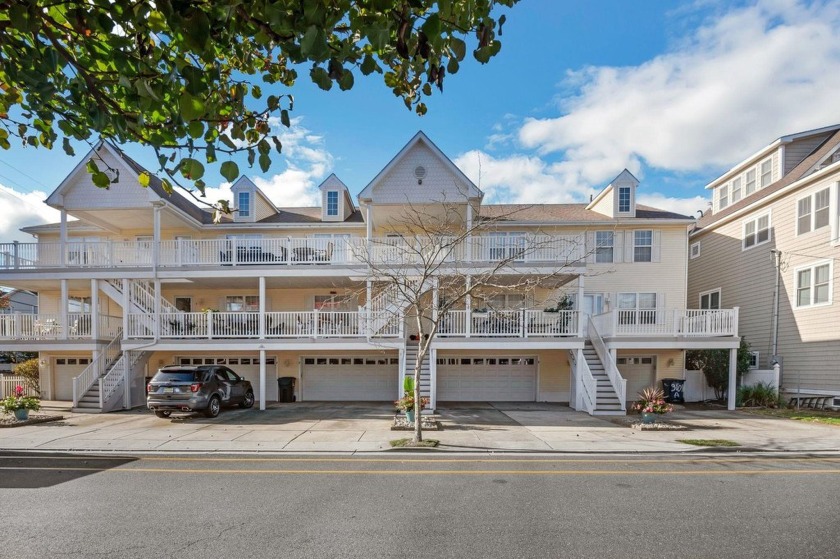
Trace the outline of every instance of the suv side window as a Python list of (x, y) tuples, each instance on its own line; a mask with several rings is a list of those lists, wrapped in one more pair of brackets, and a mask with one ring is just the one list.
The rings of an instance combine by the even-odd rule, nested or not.
[(231, 370), (227, 368), (223, 367), (224, 368), (220, 368), (220, 372), (226, 376), (229, 381), (233, 382), (237, 382), (241, 380), (239, 376)]

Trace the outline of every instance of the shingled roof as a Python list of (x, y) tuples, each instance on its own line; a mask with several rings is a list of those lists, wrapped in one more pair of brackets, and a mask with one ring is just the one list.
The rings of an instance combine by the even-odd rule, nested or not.
[[(587, 204), (496, 204), (492, 205), (481, 205), (481, 217), (488, 219), (497, 219), (501, 221), (542, 223), (623, 221), (627, 218), (613, 218), (586, 208)], [(636, 205), (636, 219), (687, 220), (693, 219), (691, 217), (642, 205)]]
[(770, 196), (788, 186), (805, 177), (813, 170), (814, 166), (840, 146), (840, 129), (830, 136), (819, 145), (793, 169), (779, 180), (761, 189), (716, 213), (708, 212), (697, 221), (696, 232), (709, 227), (744, 208)]

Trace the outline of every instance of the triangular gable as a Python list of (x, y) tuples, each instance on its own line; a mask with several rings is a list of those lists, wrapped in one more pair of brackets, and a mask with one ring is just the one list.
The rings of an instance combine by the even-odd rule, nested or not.
[(347, 205), (348, 203), (348, 208), (355, 210), (355, 206), (354, 204), (348, 188), (345, 183), (338, 178), (335, 173), (331, 173), (318, 187), (321, 192), (325, 192), (327, 190), (335, 190), (337, 189), (343, 192), (343, 196)]
[(276, 212), (277, 208), (272, 201), (249, 177), (242, 175), (235, 181), (231, 187), (231, 191), (234, 192), (244, 188), (248, 188), (254, 192), (271, 208)]
[(637, 186), (640, 182), (626, 167), (624, 170), (602, 189), (586, 207), (587, 211), (596, 207), (607, 195), (611, 193), (615, 184), (620, 183), (632, 183), (632, 186)]
[(374, 203), (399, 204), (408, 202), (421, 203), (449, 200), (482, 198), (484, 193), (420, 130), (359, 194), (359, 200), (369, 200)]

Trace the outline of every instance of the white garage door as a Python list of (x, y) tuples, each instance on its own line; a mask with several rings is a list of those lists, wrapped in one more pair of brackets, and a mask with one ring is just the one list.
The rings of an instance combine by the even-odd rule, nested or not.
[[(188, 356), (179, 358), (175, 361), (181, 365), (206, 365), (219, 364), (227, 366), (240, 376), (251, 382), (257, 401), (260, 397), (260, 380), (259, 375), (260, 367), (259, 356), (227, 358), (221, 357), (210, 357)], [(278, 401), (278, 391), (276, 365), (276, 358), (266, 356), (266, 401)]]
[(308, 401), (392, 401), (398, 398), (399, 359), (395, 357), (365, 356), (367, 357), (307, 357), (303, 359), (302, 376), (302, 399)]
[(645, 388), (655, 385), (655, 361), (653, 357), (618, 357), (616, 361), (618, 370), (627, 381), (626, 392), (627, 401), (631, 402), (638, 400), (638, 393)]
[(437, 400), (442, 401), (536, 401), (536, 361), (535, 357), (506, 356), (504, 357), (473, 357), (439, 358), (437, 362)]
[(57, 400), (69, 401), (73, 401), (73, 378), (79, 375), (89, 366), (91, 359), (89, 358), (67, 357), (55, 358), (54, 377), (54, 383), (53, 398)]

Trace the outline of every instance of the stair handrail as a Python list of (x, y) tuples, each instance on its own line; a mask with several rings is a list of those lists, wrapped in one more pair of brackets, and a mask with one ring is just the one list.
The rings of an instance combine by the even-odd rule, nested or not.
[(126, 380), (127, 373), (131, 372), (136, 364), (142, 357), (145, 352), (139, 351), (131, 351), (129, 352), (124, 352), (104, 376), (99, 379), (100, 383), (100, 409), (106, 412), (106, 407), (110, 402), (114, 394), (118, 393), (118, 390)]
[(585, 359), (573, 357), (579, 382), (578, 385), (579, 389), (578, 400), (582, 403), (585, 410), (588, 414), (593, 415), (596, 409), (597, 391), (597, 383)]
[(116, 335), (103, 349), (95, 359), (77, 376), (73, 378), (73, 407), (77, 407), (80, 400), (84, 395), (96, 382), (100, 378), (107, 373), (108, 369), (113, 363), (119, 359), (120, 353), (120, 342), (122, 338), (122, 328), (118, 328)]
[(605, 343), (596, 326), (594, 320), (588, 320), (588, 336), (601, 362), (619, 401), (622, 411), (626, 411), (626, 379), (623, 378), (617, 368), (616, 364), (607, 348)]

